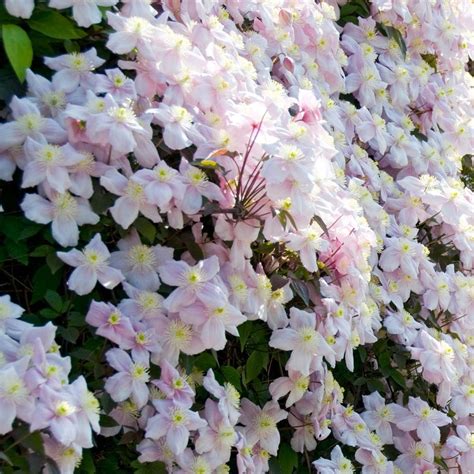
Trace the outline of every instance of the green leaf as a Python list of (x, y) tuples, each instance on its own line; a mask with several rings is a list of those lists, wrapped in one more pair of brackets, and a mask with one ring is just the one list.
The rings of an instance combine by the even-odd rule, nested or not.
[(74, 343), (76, 342), (80, 334), (80, 333), (76, 328), (72, 327), (65, 328), (63, 327), (59, 327), (59, 333), (65, 340), (69, 342)]
[(203, 260), (204, 259), (204, 255), (202, 250), (200, 246), (195, 242), (193, 237), (189, 237), (185, 235), (184, 237), (183, 235), (183, 240), (186, 247), (193, 258), (197, 261)]
[(156, 233), (156, 226), (146, 219), (140, 216), (135, 222), (135, 226), (138, 231), (148, 242), (148, 243), (153, 244), (155, 239)]
[(47, 265), (44, 265), (35, 272), (33, 279), (33, 292), (32, 296), (31, 303), (32, 304), (44, 298), (44, 296), (48, 290), (54, 290), (58, 287), (61, 277), (60, 273), (53, 274), (50, 270)]
[(19, 81), (10, 65), (5, 65), (7, 66), (0, 69), (0, 99), (7, 103), (9, 103), (14, 94), (18, 96), (23, 94), (22, 86)]
[(25, 242), (17, 241), (13, 241), (7, 238), (5, 245), (8, 251), (8, 255), (12, 258), (18, 261), (24, 265), (28, 265), (28, 247)]
[(321, 228), (326, 235), (329, 236), (329, 231), (325, 223), (321, 217), (317, 215), (314, 215), (312, 219), (312, 221), (315, 221)]
[(305, 282), (299, 280), (293, 279), (291, 285), (290, 284), (291, 287), (294, 291), (303, 301), (306, 306), (309, 306), (309, 292), (308, 288), (305, 283)]
[(277, 457), (272, 459), (271, 462), (272, 465), (270, 471), (275, 474), (293, 474), (298, 466), (298, 456), (296, 452), (286, 443), (282, 443), (279, 448), (278, 455)]
[(399, 30), (391, 26), (382, 24), (383, 23), (377, 23), (377, 27), (380, 32), (385, 36), (391, 39), (395, 40), (398, 45), (399, 46), (403, 56), (405, 59), (407, 50), (406, 44)]
[(54, 274), (64, 265), (63, 261), (59, 259), (55, 253), (50, 253), (46, 258), (46, 262), (52, 274)]
[(73, 22), (57, 11), (48, 10), (36, 13), (27, 22), (30, 28), (43, 34), (51, 38), (67, 40), (74, 39), (78, 39), (87, 36), (86, 32), (76, 27)]
[[(91, 453), (90, 450), (84, 450), (82, 460), (80, 466), (79, 464), (78, 472), (81, 473), (90, 474), (94, 474), (97, 472), (96, 471), (93, 458)], [(102, 417), (101, 419), (101, 426), (105, 426), (106, 425), (102, 425)]]
[(53, 247), (49, 245), (45, 244), (37, 247), (30, 253), (30, 256), (35, 257), (44, 257), (48, 255), (53, 252), (54, 252), (54, 247)]
[(117, 427), (118, 425), (117, 421), (111, 417), (107, 415), (101, 415), (100, 418), (100, 426), (103, 427)]
[(199, 369), (208, 372), (206, 371), (210, 368), (214, 368), (218, 365), (215, 359), (210, 352), (204, 352), (198, 356), (194, 359), (194, 366)]
[(45, 308), (41, 310), (40, 309), (39, 313), (42, 317), (47, 319), (50, 320), (54, 319), (60, 316), (60, 314), (54, 310), (50, 308)]
[(402, 373), (395, 369), (392, 369), (390, 372), (390, 378), (392, 378), (400, 387), (405, 388), (406, 388), (406, 385), (405, 378), (402, 374)]
[(372, 392), (377, 391), (380, 393), (384, 393), (385, 391), (385, 387), (383, 383), (378, 379), (371, 379), (367, 381), (367, 385), (370, 391)]
[(6, 24), (2, 26), (2, 37), (6, 53), (11, 65), (21, 83), (25, 80), (26, 70), (31, 66), (33, 58), (33, 48), (28, 34), (19, 26), (12, 24)]
[(238, 371), (238, 370), (231, 366), (221, 366), (221, 371), (227, 381), (231, 383), (239, 392), (242, 390), (241, 383), (241, 375)]
[(55, 311), (60, 312), (62, 312), (61, 311), (63, 307), (63, 302), (61, 297), (57, 292), (50, 290), (48, 290), (45, 295), (45, 299), (48, 303)]
[(45, 453), (44, 452), (43, 443), (43, 439), (39, 431), (36, 431), (32, 433), (21, 443), (36, 453), (41, 454)]
[(133, 473), (136, 474), (165, 474), (168, 472), (164, 463), (157, 461), (150, 463), (146, 463), (134, 462), (132, 463)]
[(246, 374), (246, 383), (248, 383), (255, 379), (266, 366), (267, 366), (268, 362), (269, 356), (268, 352), (258, 351), (253, 351), (250, 355), (247, 361), (245, 370)]
[(251, 321), (247, 321), (238, 327), (239, 337), (242, 352), (244, 349), (247, 341), (255, 328), (253, 322)]
[(359, 346), (357, 349), (362, 363), (364, 363), (367, 359), (367, 351), (363, 346)]

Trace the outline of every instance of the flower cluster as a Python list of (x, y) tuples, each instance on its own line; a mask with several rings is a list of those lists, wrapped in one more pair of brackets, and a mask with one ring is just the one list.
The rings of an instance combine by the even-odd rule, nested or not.
[[(118, 426), (101, 430), (105, 436), (121, 432), (140, 432), (140, 462), (161, 461), (171, 473), (228, 473), (231, 461), (241, 473), (268, 472), (270, 459), (278, 454), (283, 422), (291, 430), (290, 447), (298, 453), (311, 453), (317, 473), (351, 473), (358, 467), (364, 473), (429, 473), (456, 467), (468, 473), (474, 458), (474, 435), (470, 418), (474, 413), (474, 275), (474, 194), (461, 180), (462, 158), (473, 150), (474, 136), (469, 89), (473, 82), (465, 66), (473, 52), (469, 28), (474, 16), (471, 1), (372, 1), (364, 15), (343, 24), (344, 1), (163, 1), (159, 7), (146, 0), (129, 0), (106, 15), (112, 30), (105, 46), (120, 60), (109, 70), (95, 49), (44, 59), (53, 73), (51, 81), (28, 70), (26, 97), (12, 99), (10, 121), (0, 126), (0, 178), (10, 180), (16, 168), (21, 170), (21, 187), (28, 191), (20, 205), (28, 220), (51, 225), (52, 236), (61, 247), (78, 247), (81, 229), (108, 219), (121, 236), (108, 243), (97, 233), (85, 246), (56, 253), (73, 270), (66, 285), (78, 295), (92, 294), (98, 282), (107, 289), (122, 288), (122, 298), (91, 302), (85, 321), (110, 343), (104, 358), (112, 370), (103, 387), (117, 405), (108, 414)], [(68, 386), (69, 363), (54, 347), (54, 327), (33, 328), (16, 320), (22, 311), (8, 299), (0, 299), (0, 322), (3, 326), (1, 396), (12, 408), (1, 422), (2, 434), (9, 432), (15, 416), (44, 433), (46, 453), (70, 473), (83, 448), (91, 447), (91, 427), (98, 432), (98, 406), (81, 377)], [(264, 389), (269, 395), (261, 399), (229, 379), (216, 377), (212, 369), (200, 374), (187, 364), (190, 356), (227, 350), (253, 321), (261, 322), (281, 370)], [(380, 367), (387, 379), (353, 408), (344, 390), (340, 368), (353, 373), (362, 356)], [(114, 6), (118, 1), (50, 1), (51, 8), (73, 7), (73, 16), (81, 27), (100, 22), (97, 6)], [(137, 223), (142, 219), (164, 232), (165, 238), (144, 242)], [(28, 18), (34, 2), (5, 2), (9, 13)], [(327, 459), (318, 455), (318, 443), (331, 436), (337, 443)], [(113, 202), (104, 212), (90, 205), (98, 190)], [(394, 348), (405, 358), (403, 366), (376, 348)], [(424, 397), (416, 384), (428, 387)], [(183, 235), (177, 245), (172, 236)]]
[(2, 409), (0, 419), (0, 435), (4, 435), (12, 430), (13, 423), (16, 418), (30, 425), (30, 431), (41, 430), (46, 454), (54, 460), (62, 472), (72, 472), (82, 458), (82, 448), (92, 448), (92, 431), (99, 432), (99, 402), (88, 389), (85, 379), (81, 376), (69, 384), (68, 378), (71, 368), (70, 357), (65, 357), (60, 354), (60, 347), (55, 343), (56, 327), (51, 323), (39, 328), (19, 319), (25, 310), (10, 301), (10, 296), (1, 296), (0, 301), (0, 397)]

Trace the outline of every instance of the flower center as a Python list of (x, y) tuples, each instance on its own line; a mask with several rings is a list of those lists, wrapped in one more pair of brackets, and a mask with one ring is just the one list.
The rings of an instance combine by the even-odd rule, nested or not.
[(143, 200), (144, 192), (144, 190), (142, 186), (138, 183), (134, 181), (130, 181), (127, 183), (126, 192), (125, 190), (126, 195), (135, 201), (139, 202)]
[(316, 332), (313, 328), (309, 327), (303, 327), (305, 328), (301, 328), (299, 331), (298, 330), (300, 343), (307, 349), (313, 346), (316, 341)]
[(298, 390), (303, 391), (303, 392), (307, 390), (309, 385), (309, 377), (301, 376), (303, 377), (298, 378), (295, 384)]
[(156, 261), (155, 255), (152, 248), (143, 244), (139, 244), (134, 246), (129, 250), (128, 255), (129, 260), (133, 266), (139, 266), (151, 268), (155, 265)]
[(422, 419), (428, 419), (431, 413), (431, 411), (429, 407), (426, 407), (422, 409), (420, 413)]
[(149, 375), (149, 369), (141, 364), (135, 363), (134, 362), (133, 367), (131, 373), (132, 378), (139, 381), (144, 382), (148, 382), (150, 378)]
[(94, 267), (104, 262), (104, 260), (103, 256), (98, 253), (97, 251), (91, 249), (87, 249), (83, 251), (87, 262)]
[(201, 281), (201, 277), (200, 273), (196, 270), (191, 269), (187, 274), (186, 279), (188, 282), (189, 283), (193, 285), (198, 283)]
[(146, 292), (141, 294), (138, 299), (139, 303), (144, 309), (148, 310), (155, 309), (159, 307), (160, 307), (158, 295), (153, 293)]
[(191, 339), (191, 330), (190, 326), (183, 323), (179, 321), (172, 321), (169, 326), (168, 331), (168, 338), (175, 347), (179, 349), (184, 347), (188, 344)]
[(119, 312), (117, 311), (113, 311), (109, 316), (107, 321), (108, 321), (109, 324), (114, 326), (115, 325), (119, 324), (121, 320), (121, 316)]
[(55, 414), (60, 417), (64, 417), (72, 415), (76, 410), (76, 408), (68, 402), (66, 401), (60, 401), (56, 406), (55, 410)]
[(172, 106), (170, 110), (172, 119), (176, 122), (185, 125), (190, 124), (192, 120), (192, 117), (190, 113), (184, 108), (180, 106), (174, 106), (176, 105)]
[(223, 307), (219, 307), (214, 309), (212, 314), (215, 316), (220, 317), (222, 317), (225, 313), (225, 308)]
[(240, 395), (236, 388), (230, 383), (226, 382), (224, 384), (224, 388), (226, 393), (226, 397), (231, 405), (231, 406), (238, 409), (240, 405)]
[(134, 111), (126, 107), (112, 107), (108, 112), (108, 114), (116, 120), (121, 123), (127, 123), (135, 121), (136, 117)]
[(276, 423), (274, 419), (268, 415), (264, 413), (261, 413), (257, 418), (257, 428), (260, 434), (264, 434), (273, 429), (276, 427)]
[(135, 340), (137, 344), (142, 345), (146, 344), (148, 341), (148, 339), (145, 333), (141, 331), (137, 333), (135, 337)]
[(27, 134), (38, 131), (41, 127), (43, 119), (40, 115), (32, 113), (26, 114), (19, 118), (17, 121), (21, 127), (23, 132)]
[(95, 413), (93, 414), (98, 414), (100, 410), (100, 406), (99, 402), (94, 396), (92, 392), (88, 391), (86, 392), (84, 406), (88, 412)]
[(77, 203), (75, 199), (74, 199), (72, 195), (66, 192), (57, 196), (54, 200), (55, 210), (56, 214), (65, 217), (73, 218), (77, 212)]
[(42, 101), (48, 106), (52, 108), (62, 109), (64, 108), (66, 104), (66, 100), (65, 95), (63, 92), (48, 92), (42, 96)]
[(183, 410), (179, 408), (174, 408), (176, 409), (173, 409), (171, 414), (170, 417), (171, 422), (176, 426), (182, 426), (186, 421), (186, 414)]

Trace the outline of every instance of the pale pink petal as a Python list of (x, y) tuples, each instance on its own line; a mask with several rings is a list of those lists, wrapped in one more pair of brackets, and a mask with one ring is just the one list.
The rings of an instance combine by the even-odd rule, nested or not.
[(69, 289), (75, 292), (79, 295), (85, 295), (90, 293), (94, 288), (97, 282), (97, 275), (93, 268), (87, 265), (82, 265), (75, 269), (72, 273), (69, 278), (67, 284)]
[(78, 226), (76, 222), (73, 218), (69, 217), (62, 216), (58, 216), (53, 219), (52, 224), (52, 234), (54, 238), (58, 243), (64, 247), (72, 246), (76, 246), (78, 242), (79, 234)]
[(126, 229), (133, 223), (138, 216), (139, 212), (139, 206), (137, 202), (133, 200), (126, 196), (124, 196), (117, 199), (114, 205), (110, 210), (110, 212), (116, 222)]
[(112, 289), (116, 287), (119, 283), (125, 280), (125, 278), (121, 271), (110, 267), (105, 267), (107, 268), (97, 270), (97, 278), (101, 285), (108, 289)]

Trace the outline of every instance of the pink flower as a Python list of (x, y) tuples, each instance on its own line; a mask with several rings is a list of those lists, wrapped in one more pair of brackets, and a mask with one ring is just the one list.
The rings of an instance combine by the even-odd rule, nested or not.
[(183, 200), (181, 206), (183, 212), (190, 215), (196, 214), (201, 208), (203, 203), (203, 197), (205, 197), (209, 200), (219, 202), (224, 201), (224, 197), (219, 187), (215, 184), (209, 181), (205, 173), (200, 169), (190, 165), (187, 161), (183, 159), (180, 165), (180, 173), (182, 174), (186, 188)]
[(99, 335), (106, 338), (119, 345), (125, 341), (129, 341), (132, 339), (134, 332), (129, 318), (123, 315), (116, 307), (109, 303), (92, 301), (88, 312), (86, 316), (86, 322), (94, 327), (98, 328), (96, 332)]
[(70, 445), (75, 441), (79, 430), (84, 429), (84, 426), (78, 426), (76, 413), (78, 409), (70, 395), (65, 392), (58, 392), (54, 391), (48, 387), (43, 387), (40, 400), (36, 406), (30, 425), (30, 430), (33, 431), (40, 429), (48, 428), (56, 439), (64, 445)]
[(57, 252), (58, 257), (70, 266), (77, 267), (72, 273), (68, 280), (68, 288), (80, 295), (84, 295), (89, 293), (93, 290), (98, 280), (106, 289), (112, 289), (125, 279), (122, 273), (108, 265), (108, 261), (110, 254), (106, 246), (102, 241), (100, 234), (96, 234), (82, 252), (75, 249), (68, 252)]
[(308, 389), (310, 381), (309, 376), (302, 375), (300, 372), (289, 369), (289, 377), (280, 377), (278, 378), (270, 384), (269, 389), (271, 395), (274, 400), (277, 400), (289, 393), (285, 406), (288, 408), (301, 399)]
[(277, 423), (287, 418), (288, 413), (280, 408), (277, 402), (271, 401), (266, 403), (262, 409), (247, 399), (243, 399), (241, 406), (241, 415), (239, 420), (245, 427), (244, 431), (246, 440), (249, 444), (253, 445), (259, 442), (262, 448), (266, 450), (273, 455), (277, 454), (280, 441), (280, 435), (277, 427)]
[(80, 85), (85, 89), (93, 89), (92, 85), (95, 81), (95, 77), (92, 71), (104, 64), (105, 61), (97, 56), (96, 48), (92, 48), (84, 53), (75, 53), (67, 54), (51, 58), (45, 58), (45, 64), (51, 69), (57, 71), (54, 77), (56, 82), (56, 85), (67, 93), (74, 92)]
[(239, 406), (240, 408), (240, 394), (231, 383), (225, 382), (223, 386), (219, 385), (215, 378), (213, 371), (209, 369), (206, 375), (203, 379), (203, 385), (206, 390), (218, 400), (219, 411), (227, 417), (232, 425), (236, 424), (240, 415)]
[(165, 301), (166, 307), (172, 312), (178, 311), (183, 307), (193, 304), (198, 296), (203, 296), (210, 301), (218, 295), (220, 290), (212, 281), (219, 271), (219, 262), (217, 256), (211, 256), (210, 258), (203, 260), (192, 266), (183, 261), (170, 261), (159, 267), (159, 273), (162, 281), (168, 285), (177, 287), (168, 297)]
[(208, 349), (223, 350), (227, 342), (225, 334), (227, 332), (237, 337), (239, 336), (237, 326), (245, 322), (247, 319), (238, 309), (228, 303), (226, 294), (221, 291), (216, 291), (215, 294), (208, 294), (204, 292), (200, 292), (198, 296), (199, 302), (183, 308), (179, 311), (180, 317), (185, 323), (195, 326), (205, 347)]
[(354, 472), (354, 468), (352, 464), (348, 458), (345, 458), (340, 447), (336, 445), (331, 452), (331, 460), (321, 458), (313, 462), (313, 464), (319, 474), (351, 474)]
[(402, 453), (395, 461), (396, 465), (404, 472), (413, 472), (417, 464), (421, 461), (426, 461), (430, 462), (434, 460), (434, 453), (433, 448), (430, 444), (419, 441), (415, 441), (408, 433), (404, 433), (403, 436), (394, 437), (394, 444), (398, 451)]
[(461, 468), (461, 472), (469, 473), (474, 465), (474, 434), (471, 429), (464, 425), (459, 425), (456, 430), (457, 432), (457, 436), (453, 435), (449, 436), (446, 442), (446, 448), (450, 450), (450, 457), (452, 456), (452, 452), (459, 454), (459, 465)]
[(46, 456), (54, 461), (57, 465), (61, 473), (62, 474), (74, 474), (78, 464), (82, 461), (82, 448), (76, 444), (74, 444), (67, 446), (57, 441), (52, 437), (45, 434), (41, 434), (42, 439)]
[(0, 435), (4, 435), (11, 431), (13, 422), (17, 416), (24, 421), (29, 422), (34, 409), (34, 405), (33, 400), (23, 378), (28, 364), (28, 359), (24, 358), (15, 363), (8, 364), (0, 369), (0, 402), (2, 406), (0, 413)]
[(419, 398), (409, 397), (408, 409), (399, 406), (394, 404), (392, 406), (395, 416), (394, 422), (398, 428), (404, 431), (409, 431), (416, 430), (417, 434), (421, 440), (426, 443), (438, 443), (440, 440), (440, 433), (439, 426), (444, 426), (450, 423), (451, 419), (447, 415), (432, 408), (424, 401)]
[(472, 413), (474, 413), (474, 384), (471, 380), (467, 380), (458, 382), (457, 386), (453, 388), (453, 393), (450, 405), (450, 407), (456, 414), (456, 418), (461, 419), (467, 417)]
[(210, 452), (209, 455), (217, 464), (222, 464), (229, 461), (231, 453), (231, 449), (237, 441), (238, 437), (234, 427), (227, 418), (220, 410), (217, 403), (207, 398), (205, 406), (204, 416), (209, 425), (199, 429), (199, 435), (195, 443), (196, 449), (199, 454)]
[(49, 196), (51, 200), (46, 199), (37, 194), (26, 194), (20, 206), (28, 219), (41, 224), (45, 224), (52, 223), (52, 235), (57, 242), (64, 247), (77, 245), (79, 237), (79, 225), (88, 224), (95, 224), (99, 221), (99, 217), (92, 210), (88, 201), (82, 198), (76, 198), (67, 192), (62, 194), (51, 192)]
[(180, 454), (186, 449), (191, 431), (206, 427), (207, 424), (205, 420), (201, 419), (197, 413), (189, 409), (189, 405), (182, 405), (171, 400), (154, 400), (153, 404), (159, 413), (150, 418), (147, 423), (145, 437), (157, 440), (166, 436), (166, 442), (172, 452), (176, 455)]
[(214, 452), (201, 455), (195, 455), (193, 451), (189, 448), (186, 448), (184, 452), (177, 456), (177, 463), (180, 469), (175, 468), (174, 471), (177, 474), (193, 474), (197, 472), (208, 473), (219, 472), (218, 464), (213, 457)]
[(293, 450), (299, 453), (304, 453), (305, 449), (309, 451), (313, 451), (317, 444), (315, 437), (315, 420), (309, 415), (302, 415), (294, 406), (290, 411), (288, 417), (288, 422), (294, 429), (294, 431), (290, 443)]
[(103, 187), (112, 193), (120, 196), (109, 210), (115, 221), (125, 229), (128, 229), (138, 216), (140, 212), (153, 222), (158, 223), (162, 220), (155, 205), (149, 203), (146, 198), (143, 187), (134, 177), (128, 179), (121, 174), (115, 169), (110, 169), (100, 178), (100, 182)]
[(12, 302), (9, 295), (0, 296), (0, 334), (7, 332), (7, 334), (12, 330), (14, 330), (17, 326), (21, 326), (21, 321), (18, 321), (18, 317), (19, 319), (25, 310), (18, 305)]
[(130, 397), (139, 409), (143, 407), (147, 402), (149, 398), (149, 392), (147, 384), (150, 380), (149, 371), (149, 363), (148, 358), (142, 357), (133, 360), (123, 349), (110, 349), (106, 354), (107, 361), (118, 373), (108, 378), (105, 384), (105, 388), (113, 400), (119, 402), (123, 401)]
[(137, 95), (133, 79), (127, 78), (119, 68), (105, 70), (105, 75), (97, 76), (97, 81), (95, 89), (95, 92), (99, 94), (106, 93), (110, 94), (118, 103), (123, 103), (129, 100), (135, 100)]
[(288, 351), (292, 351), (289, 359), (286, 368), (301, 372), (303, 375), (307, 375), (321, 367), (323, 355), (333, 366), (335, 362), (335, 353), (316, 329), (316, 315), (293, 307), (290, 310), (290, 328), (275, 330), (270, 339), (269, 346)]
[(194, 400), (194, 392), (185, 379), (167, 360), (164, 360), (160, 363), (161, 369), (160, 379), (153, 382), (164, 394), (168, 399), (171, 399), (183, 405), (191, 406)]
[(87, 121), (87, 128), (89, 136), (93, 142), (104, 146), (109, 144), (117, 154), (127, 154), (133, 151), (139, 147), (138, 139), (141, 138), (151, 139), (151, 131), (144, 128), (137, 117), (132, 107), (126, 103), (119, 105), (111, 95), (107, 94), (104, 99), (105, 112), (91, 115)]
[(158, 206), (161, 212), (166, 212), (170, 210), (173, 201), (180, 202), (184, 199), (185, 191), (185, 185), (181, 176), (177, 171), (167, 165), (165, 161), (160, 161), (158, 165), (151, 170), (139, 170), (135, 175), (136, 179), (144, 188), (148, 202)]
[(387, 239), (387, 247), (382, 253), (379, 262), (381, 268), (387, 272), (393, 271), (399, 268), (406, 274), (416, 279), (418, 275), (419, 260), (422, 255), (422, 246), (406, 238), (397, 238), (393, 237)]
[(100, 23), (102, 19), (101, 11), (99, 10), (98, 6), (107, 7), (115, 5), (119, 0), (87, 0), (85, 3), (84, 0), (49, 0), (49, 6), (53, 8), (62, 9), (72, 7), (73, 17), (79, 26), (87, 28), (93, 24)]
[(42, 117), (38, 109), (30, 99), (26, 98), (18, 99), (15, 95), (10, 104), (12, 115), (14, 120), (0, 125), (0, 152), (24, 144), (28, 136), (36, 140), (46, 140), (51, 143), (56, 144), (64, 143), (67, 137), (66, 131), (54, 120)]
[(5, 0), (5, 6), (9, 14), (16, 17), (25, 18), (25, 19), (30, 18), (35, 7), (34, 0)]
[(110, 35), (106, 45), (108, 49), (117, 54), (126, 54), (139, 46), (141, 50), (148, 48), (146, 40), (150, 38), (153, 31), (152, 26), (147, 19), (138, 17), (132, 17), (128, 18), (111, 12), (107, 12), (107, 18), (109, 23), (115, 32)]
[(393, 312), (387, 310), (387, 316), (384, 318), (383, 323), (389, 334), (396, 335), (399, 340), (405, 345), (409, 345), (413, 344), (418, 334), (418, 330), (424, 326), (415, 320), (412, 315), (405, 310)]
[(173, 249), (159, 245), (152, 246), (148, 246), (141, 243), (140, 238), (136, 230), (132, 229), (125, 237), (118, 242), (119, 251), (111, 253), (110, 260), (113, 267), (119, 269), (130, 283), (140, 290), (155, 291), (160, 287), (160, 281), (157, 274), (159, 266), (171, 261), (173, 256)]
[(122, 285), (126, 293), (129, 298), (121, 300), (118, 308), (134, 321), (139, 321), (152, 322), (153, 320), (164, 316), (164, 311), (163, 304), (164, 298), (160, 295), (153, 291), (140, 290), (125, 282)]
[(180, 319), (176, 317), (164, 317), (154, 322), (154, 327), (157, 333), (160, 334), (161, 356), (162, 360), (166, 359), (171, 365), (176, 366), (179, 360), (179, 356), (181, 352), (190, 355), (194, 355), (203, 351), (204, 347), (199, 334), (191, 325), (185, 323)]
[(392, 409), (391, 405), (386, 405), (384, 400), (378, 392), (373, 392), (371, 395), (363, 396), (364, 405), (366, 410), (361, 416), (371, 430), (375, 430), (384, 444), (390, 444), (392, 441), (392, 432), (391, 423), (396, 423), (394, 411)]
[(96, 433), (100, 433), (99, 418), (100, 418), (99, 414), (100, 406), (98, 400), (94, 397), (93, 393), (88, 390), (86, 382), (83, 376), (80, 376), (65, 389), (70, 393), (77, 408), (76, 417), (79, 428), (76, 442), (83, 447), (93, 447), (90, 425)]
[(329, 247), (329, 243), (321, 238), (323, 231), (319, 225), (314, 221), (309, 227), (302, 229), (297, 233), (293, 233), (288, 236), (288, 247), (293, 250), (299, 251), (301, 261), (307, 270), (311, 272), (316, 272), (318, 269), (316, 255), (316, 251), (326, 251)]
[(176, 105), (172, 105), (170, 106), (164, 103), (160, 103), (158, 108), (148, 109), (147, 113), (152, 114), (155, 119), (163, 128), (163, 138), (166, 145), (173, 150), (180, 150), (189, 147), (192, 143), (191, 137), (193, 130), (193, 126), (192, 122), (193, 118), (189, 111), (183, 107)]

